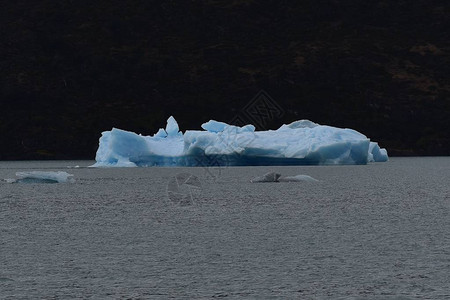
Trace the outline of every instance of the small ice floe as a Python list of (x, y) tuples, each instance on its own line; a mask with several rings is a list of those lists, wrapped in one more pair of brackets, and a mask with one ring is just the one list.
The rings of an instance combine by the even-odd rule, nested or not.
[(256, 177), (250, 180), (252, 183), (263, 182), (318, 182), (318, 180), (310, 176), (301, 174), (293, 176), (289, 176), (281, 177), (281, 174), (273, 172), (269, 172), (261, 176)]
[(281, 175), (281, 174), (273, 172), (269, 172), (261, 176), (256, 177), (251, 180), (252, 183), (261, 182), (278, 182)]
[(291, 176), (287, 176), (279, 178), (279, 181), (282, 182), (303, 182), (301, 181), (308, 182), (318, 182), (318, 180), (310, 176), (301, 174), (299, 175)]
[(73, 175), (66, 172), (58, 171), (59, 172), (49, 171), (28, 171), (24, 172), (16, 172), (17, 179), (4, 179), (8, 183), (64, 183), (69, 182), (71, 183), (75, 182), (75, 179), (71, 178)]

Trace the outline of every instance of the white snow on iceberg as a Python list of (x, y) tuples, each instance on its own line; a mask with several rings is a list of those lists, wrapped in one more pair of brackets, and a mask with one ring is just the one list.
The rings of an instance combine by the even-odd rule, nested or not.
[(99, 147), (96, 154), (96, 162), (92, 167), (125, 167), (148, 166), (219, 166), (272, 165), (310, 165), (333, 164), (365, 164), (369, 162), (380, 162), (388, 160), (387, 150), (381, 148), (364, 135), (352, 129), (345, 129), (317, 124), (308, 120), (302, 120), (281, 126), (278, 130), (256, 131), (254, 125), (248, 125), (240, 127), (212, 120), (202, 125), (203, 131), (187, 130), (184, 134), (180, 131), (175, 118), (169, 117), (165, 130), (161, 128), (154, 136), (143, 136), (135, 133), (114, 128), (110, 131), (103, 132), (99, 142)]

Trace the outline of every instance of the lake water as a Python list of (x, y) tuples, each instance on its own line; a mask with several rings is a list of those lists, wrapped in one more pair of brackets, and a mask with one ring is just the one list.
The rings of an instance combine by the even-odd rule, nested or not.
[[(33, 184), (0, 182), (0, 299), (64, 299), (79, 298), (184, 299), (235, 298), (252, 299), (450, 299), (450, 157), (429, 158), (391, 158), (390, 162), (356, 166), (249, 167), (209, 168), (122, 168), (100, 169), (86, 168), (92, 161), (0, 162), (0, 179), (14, 178), (17, 171), (65, 171), (74, 175), (75, 183)], [(249, 179), (273, 170), (284, 175), (307, 174), (320, 182), (249, 183)]]

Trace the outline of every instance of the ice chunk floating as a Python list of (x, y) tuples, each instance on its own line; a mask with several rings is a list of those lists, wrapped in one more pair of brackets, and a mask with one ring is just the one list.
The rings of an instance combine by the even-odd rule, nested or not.
[(167, 121), (167, 126), (152, 136), (144, 136), (131, 132), (114, 128), (110, 131), (103, 132), (99, 142), (94, 167), (125, 167), (148, 166), (223, 166), (298, 165), (346, 164), (365, 164), (369, 162), (382, 162), (388, 160), (387, 150), (381, 148), (364, 135), (354, 130), (321, 125), (315, 123), (308, 120), (302, 120), (281, 126), (278, 130), (256, 131), (254, 125), (248, 125), (241, 127), (212, 120), (201, 125), (204, 130), (188, 130), (183, 134), (174, 118), (170, 117)]
[(279, 178), (279, 181), (282, 182), (318, 182), (318, 180), (312, 177), (307, 175), (299, 174), (300, 175), (291, 176), (287, 176)]
[(279, 177), (280, 179), (281, 174), (273, 172), (271, 172), (264, 174), (264, 175), (253, 178), (253, 179), (249, 181), (253, 183), (260, 182), (279, 182)]
[(73, 175), (66, 172), (58, 171), (59, 172), (47, 171), (28, 171), (26, 172), (16, 172), (17, 179), (5, 179), (6, 182), (11, 183), (61, 183), (72, 182), (76, 181), (72, 178)]
[(281, 174), (273, 172), (269, 172), (261, 176), (256, 177), (250, 180), (250, 182), (254, 183), (273, 182), (318, 182), (318, 180), (310, 176), (301, 174), (293, 176), (287, 176), (281, 177)]

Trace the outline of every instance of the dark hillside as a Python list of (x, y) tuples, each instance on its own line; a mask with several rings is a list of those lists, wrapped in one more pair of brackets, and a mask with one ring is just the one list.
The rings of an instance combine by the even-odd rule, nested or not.
[(116, 127), (145, 134), (154, 134), (171, 114), (178, 120), (181, 130), (198, 129), (201, 123), (210, 119), (229, 121), (239, 115), (249, 101), (263, 88), (284, 111), (282, 116), (272, 118), (260, 127), (276, 128), (285, 123), (300, 119), (308, 119), (320, 123), (356, 129), (377, 141), (393, 155), (450, 155), (450, 51), (449, 28), (450, 5), (448, 1), (417, 0), (413, 1), (255, 1), (249, 0), (155, 1), (141, 0), (119, 1), (29, 1), (15, 0), (0, 3), (0, 159), (59, 159), (94, 158), (101, 132)]

